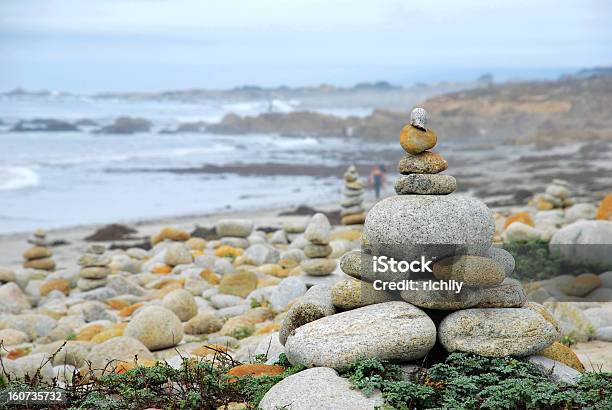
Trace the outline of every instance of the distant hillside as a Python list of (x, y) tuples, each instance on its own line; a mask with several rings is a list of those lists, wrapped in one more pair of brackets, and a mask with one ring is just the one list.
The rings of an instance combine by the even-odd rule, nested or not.
[[(451, 93), (427, 99), (420, 104), (429, 110), (432, 116), (432, 126), (438, 134), (448, 138), (484, 137), (514, 143), (533, 141), (544, 144), (582, 140), (612, 140), (612, 76), (606, 75), (607, 71), (601, 70), (589, 74), (563, 78), (556, 81), (547, 81), (506, 83)], [(231, 134), (266, 133), (273, 132), (296, 135), (313, 134), (324, 136), (352, 136), (370, 138), (397, 138), (402, 126), (408, 122), (409, 110), (402, 112), (381, 109), (364, 118), (342, 118), (310, 112), (297, 112), (285, 114), (268, 113), (253, 117), (241, 117), (228, 114), (220, 123), (207, 126), (205, 131)]]

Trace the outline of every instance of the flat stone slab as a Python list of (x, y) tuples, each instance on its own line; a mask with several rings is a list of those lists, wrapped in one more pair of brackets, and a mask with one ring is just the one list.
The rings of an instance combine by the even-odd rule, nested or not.
[(455, 191), (457, 187), (456, 179), (453, 176), (441, 174), (412, 174), (399, 177), (395, 182), (394, 187), (395, 190), (398, 195), (407, 195), (411, 194), (428, 195), (444, 195), (449, 194)]

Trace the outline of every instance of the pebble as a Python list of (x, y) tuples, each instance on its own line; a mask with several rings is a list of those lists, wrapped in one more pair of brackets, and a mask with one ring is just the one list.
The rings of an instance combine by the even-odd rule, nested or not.
[(31, 307), (29, 300), (18, 285), (12, 282), (0, 286), (0, 313), (4, 314), (11, 313), (18, 313)]
[(612, 326), (604, 326), (606, 327), (601, 327), (595, 330), (595, 337), (596, 339), (601, 341), (612, 342)]
[(412, 194), (425, 195), (444, 195), (449, 194), (455, 191), (457, 186), (455, 178), (449, 175), (439, 174), (412, 174), (399, 177), (395, 182), (394, 187), (395, 190), (398, 195), (408, 195)]
[(476, 305), (482, 300), (482, 288), (463, 286), (459, 294), (454, 290), (423, 290), (423, 281), (417, 281), (420, 290), (405, 290), (401, 292), (401, 298), (405, 301), (421, 308), (441, 310), (455, 310), (468, 308)]
[(218, 287), (220, 293), (238, 296), (244, 298), (257, 287), (257, 276), (255, 273), (247, 271), (240, 271), (238, 272), (224, 275)]
[(253, 265), (257, 266), (265, 264), (273, 263), (277, 263), (280, 257), (280, 252), (276, 249), (266, 244), (254, 244), (247, 248), (242, 256), (244, 263)]
[(158, 306), (148, 306), (139, 311), (131, 320), (125, 329), (124, 335), (138, 340), (150, 350), (157, 350), (175, 346), (180, 343), (184, 336), (183, 326), (179, 318), (170, 310), (164, 307)]
[(507, 277), (514, 272), (515, 266), (515, 261), (513, 256), (507, 251), (505, 249), (492, 246), (489, 250), (485, 256), (494, 260), (502, 267)]
[(437, 279), (447, 281), (454, 280), (459, 282), (463, 282), (466, 286), (477, 286), (486, 287), (495, 286), (501, 284), (505, 278), (505, 273), (502, 267), (497, 262), (492, 259), (477, 256), (467, 255), (462, 255), (442, 259), (433, 264), (433, 274)]
[(199, 313), (187, 321), (184, 325), (184, 331), (186, 334), (195, 335), (208, 334), (216, 332), (220, 330), (222, 326), (222, 321), (215, 314), (211, 313)]
[(331, 232), (331, 226), (328, 219), (326, 215), (321, 213), (316, 213), (312, 218), (310, 222), (307, 227), (304, 235), (305, 239), (314, 244), (325, 245), (329, 243)]
[(373, 255), (384, 255), (400, 260), (410, 261), (420, 259), (422, 255), (427, 259), (441, 258), (461, 253), (476, 255), (483, 255), (488, 251), (492, 242), (495, 226), (491, 212), (485, 204), (474, 198), (459, 195), (435, 196), (401, 195), (386, 198), (378, 202), (369, 212), (363, 230), (362, 248)]
[(53, 367), (49, 359), (49, 354), (45, 353), (35, 353), (12, 360), (4, 358), (0, 365), (2, 372), (7, 374), (12, 378), (22, 378), (26, 377), (33, 378), (37, 375), (39, 375), (43, 381), (48, 383), (52, 381), (53, 375)]
[(174, 266), (185, 264), (189, 264), (193, 262), (191, 251), (188, 246), (183, 243), (173, 243), (168, 246), (165, 253), (164, 261), (167, 265)]
[(308, 258), (324, 258), (328, 256), (332, 253), (332, 248), (328, 244), (322, 245), (309, 244), (304, 247), (304, 255)]
[(524, 306), (527, 300), (527, 297), (522, 285), (517, 279), (507, 278), (499, 285), (482, 289), (482, 297), (479, 303), (474, 307), (481, 308), (499, 308), (520, 307)]
[(323, 409), (346, 410), (369, 410), (383, 407), (384, 403), (381, 393), (377, 392), (368, 398), (358, 390), (354, 388), (348, 380), (339, 376), (337, 372), (332, 369), (324, 367), (320, 367), (302, 371), (286, 378), (273, 386), (264, 396), (259, 405), (259, 409), (266, 410), (288, 409), (297, 410), (308, 410), (316, 408)]
[(91, 362), (91, 367), (95, 373), (100, 374), (107, 367), (108, 362), (112, 361), (111, 369), (121, 362), (134, 362), (136, 355), (139, 361), (146, 360), (154, 360), (153, 356), (147, 347), (137, 339), (126, 336), (118, 336), (99, 344), (86, 355), (86, 361)]
[(337, 282), (331, 287), (331, 298), (333, 305), (337, 308), (344, 310), (350, 310), (373, 304), (389, 302), (397, 299), (384, 290), (376, 290), (371, 283), (366, 282), (350, 278)]
[(411, 361), (424, 357), (434, 345), (436, 340), (436, 328), (431, 319), (421, 310), (405, 302), (387, 302), (360, 308), (325, 317), (306, 324), (296, 329), (287, 339), (285, 346), (287, 357), (292, 364), (300, 364), (310, 367), (331, 367), (338, 370), (345, 369), (357, 360), (370, 357), (385, 361)]
[(437, 135), (431, 130), (423, 130), (411, 125), (407, 125), (401, 130), (400, 139), (400, 144), (405, 151), (411, 154), (415, 155), (432, 148), (437, 144)]
[(612, 253), (609, 249), (612, 244), (612, 221), (588, 221), (582, 220), (566, 226), (562, 228), (553, 235), (549, 244), (549, 249), (551, 253), (561, 256), (565, 260), (576, 263), (584, 263), (596, 265), (601, 269), (612, 269)]
[(308, 290), (297, 302), (293, 304), (283, 319), (279, 332), (279, 341), (284, 345), (288, 336), (297, 328), (305, 324), (321, 318), (335, 314), (336, 310), (331, 301), (331, 285), (315, 285)]
[(507, 227), (502, 236), (503, 236), (504, 242), (537, 241), (535, 240), (540, 240), (543, 234), (540, 230), (530, 226), (521, 222), (513, 222)]
[(300, 264), (301, 269), (306, 273), (310, 275), (317, 276), (325, 276), (331, 274), (336, 268), (336, 262), (334, 259), (320, 258), (313, 259), (307, 259), (303, 260)]
[(234, 219), (223, 219), (218, 222), (216, 228), (216, 232), (219, 237), (240, 237), (244, 238), (248, 237), (251, 233), (253, 229), (253, 221), (248, 220)]
[(574, 369), (560, 362), (541, 356), (536, 355), (528, 357), (528, 361), (533, 364), (554, 383), (563, 384), (575, 385), (582, 374)]
[(416, 155), (407, 154), (402, 157), (398, 164), (398, 171), (402, 174), (406, 175), (411, 174), (436, 174), (445, 170), (448, 168), (448, 163), (440, 154), (430, 151), (426, 151)]
[(566, 209), (565, 210), (565, 220), (566, 224), (570, 224), (579, 220), (590, 220), (595, 219), (596, 214), (597, 210), (593, 204), (587, 203), (583, 203), (579, 204), (576, 204)]
[(187, 321), (198, 314), (198, 307), (194, 298), (189, 292), (183, 289), (178, 289), (172, 291), (163, 297), (162, 302), (163, 306), (171, 311), (183, 322)]
[(278, 312), (285, 311), (291, 302), (305, 294), (307, 290), (306, 286), (298, 277), (290, 277), (282, 280), (276, 288), (276, 291), (272, 293), (270, 300), (270, 304), (273, 309)]
[(555, 327), (542, 316), (531, 309), (521, 308), (495, 308), (491, 309), (468, 309), (454, 312), (444, 318), (439, 327), (438, 334), (441, 343), (448, 352), (465, 352), (478, 354), (491, 357), (516, 356), (527, 356), (532, 355), (551, 345), (555, 341), (557, 334)]

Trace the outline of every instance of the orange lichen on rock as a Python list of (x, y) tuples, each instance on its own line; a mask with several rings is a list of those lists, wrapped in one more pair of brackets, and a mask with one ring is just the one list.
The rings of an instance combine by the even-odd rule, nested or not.
[(130, 304), (130, 303), (124, 300), (118, 299), (109, 299), (105, 301), (104, 301), (110, 308), (114, 310), (118, 310), (123, 309), (131, 305)]
[(205, 269), (200, 272), (200, 277), (209, 283), (215, 285), (219, 284), (221, 279), (220, 276), (208, 269)]
[(241, 377), (248, 376), (254, 377), (269, 376), (274, 376), (282, 374), (285, 370), (285, 368), (279, 365), (257, 364), (243, 364), (238, 366), (234, 367), (228, 371), (227, 376)]
[(77, 335), (76, 338), (77, 341), (89, 341), (95, 336), (105, 330), (105, 326), (98, 324), (91, 324), (82, 329)]
[(124, 331), (123, 329), (115, 328), (111, 328), (103, 331), (99, 333), (90, 339), (91, 342), (97, 344), (102, 343), (112, 338), (122, 336)]
[(150, 368), (156, 366), (157, 362), (152, 360), (148, 360), (138, 360), (137, 363), (133, 362), (120, 362), (114, 370), (115, 373), (122, 374), (128, 371), (137, 367), (143, 367)]
[(612, 193), (608, 193), (602, 201), (599, 206), (596, 215), (596, 220), (612, 220)]
[(558, 342), (554, 342), (552, 345), (544, 349), (537, 354), (559, 362), (571, 367), (580, 372), (584, 372), (585, 368), (576, 354), (571, 348)]
[(190, 235), (188, 232), (178, 229), (170, 227), (166, 227), (161, 230), (158, 234), (154, 235), (151, 239), (151, 243), (154, 245), (165, 240), (178, 241), (182, 242), (186, 241), (190, 239)]
[(222, 345), (214, 344), (204, 345), (195, 349), (191, 352), (193, 355), (200, 356), (206, 356), (223, 354), (228, 352), (228, 347)]
[(52, 279), (41, 284), (39, 289), (42, 296), (48, 295), (51, 291), (55, 290), (59, 290), (65, 294), (68, 294), (70, 290), (70, 282), (65, 279)]
[(227, 245), (223, 245), (215, 249), (215, 256), (220, 257), (230, 257), (234, 258), (239, 256), (243, 254), (243, 249), (239, 248), (235, 248)]
[(532, 217), (529, 213), (530, 212), (522, 211), (524, 212), (520, 212), (509, 215), (504, 224), (504, 229), (505, 229), (511, 224), (514, 222), (520, 222), (532, 227), (535, 227), (535, 223)]
[(159, 265), (155, 265), (152, 270), (152, 273), (159, 274), (170, 274), (172, 271), (173, 267), (170, 266), (165, 264), (157, 264)]
[(136, 303), (124, 308), (119, 311), (118, 315), (122, 317), (126, 317), (130, 316), (139, 308), (145, 304), (141, 302), (140, 303)]

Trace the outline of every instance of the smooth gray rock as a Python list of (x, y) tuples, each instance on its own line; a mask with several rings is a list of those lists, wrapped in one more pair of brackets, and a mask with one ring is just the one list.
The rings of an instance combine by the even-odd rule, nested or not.
[(315, 244), (320, 244), (324, 245), (329, 243), (331, 231), (331, 226), (328, 219), (326, 215), (321, 213), (316, 213), (312, 218), (304, 234), (305, 239)]
[(422, 310), (405, 302), (398, 301), (376, 304), (325, 317), (306, 324), (296, 329), (287, 339), (285, 345), (287, 357), (292, 364), (302, 364), (308, 367), (318, 366), (345, 369), (357, 360), (372, 357), (382, 360), (399, 361), (410, 361), (424, 357), (434, 345), (436, 340), (436, 329), (434, 323)]
[(597, 208), (593, 204), (585, 203), (579, 203), (581, 204), (576, 204), (570, 207), (565, 210), (565, 223), (570, 224), (579, 220), (591, 220), (595, 218), (597, 212)]
[(520, 282), (517, 280), (510, 278), (505, 278), (502, 284), (482, 290), (482, 297), (479, 303), (474, 307), (481, 308), (497, 308), (520, 307), (524, 306), (527, 300), (526, 294)]
[(288, 336), (296, 329), (305, 324), (321, 318), (335, 314), (336, 310), (331, 301), (331, 286), (322, 284), (313, 286), (305, 293), (301, 299), (292, 305), (283, 320), (279, 332), (279, 339), (281, 344), (285, 344)]
[(604, 272), (599, 275), (599, 276), (602, 281), (602, 288), (611, 288), (612, 290), (612, 271), (607, 271), (609, 272)]
[(409, 195), (413, 194), (426, 195), (446, 195), (455, 191), (457, 186), (455, 178), (449, 175), (441, 174), (412, 174), (399, 177), (394, 184), (394, 189), (398, 195)]
[(248, 247), (242, 255), (246, 263), (252, 264), (258, 266), (264, 264), (277, 263), (280, 256), (280, 252), (276, 249), (269, 245), (265, 244), (255, 244)]
[(417, 281), (420, 290), (405, 290), (401, 292), (401, 297), (405, 301), (421, 308), (441, 310), (455, 310), (468, 308), (476, 305), (482, 300), (482, 289), (477, 287), (471, 287), (463, 286), (460, 293), (457, 293), (453, 290), (423, 290), (422, 285), (424, 281)]
[(493, 246), (491, 246), (485, 256), (489, 258), (494, 259), (498, 264), (502, 266), (507, 277), (514, 272), (515, 266), (515, 261), (513, 256), (509, 252), (504, 249)]
[(336, 282), (332, 287), (331, 295), (333, 305), (338, 308), (344, 310), (354, 309), (365, 306), (397, 300), (393, 295), (383, 290), (376, 290), (371, 283), (351, 278)]
[(377, 203), (368, 213), (364, 227), (362, 238), (362, 249), (373, 255), (383, 255), (406, 261), (418, 260), (423, 255), (428, 259), (441, 258), (458, 254), (484, 255), (491, 246), (495, 225), (490, 211), (484, 203), (474, 198), (459, 195), (437, 196), (401, 195), (387, 198)]
[(370, 397), (366, 397), (358, 390), (353, 388), (349, 381), (339, 376), (335, 370), (324, 367), (308, 369), (288, 377), (275, 385), (267, 392), (260, 403), (259, 408), (263, 410), (276, 410), (280, 409), (303, 410), (319, 409), (338, 410), (370, 410), (383, 407), (384, 403), (381, 393), (377, 392)]
[(240, 237), (245, 238), (249, 236), (253, 229), (253, 221), (249, 220), (233, 219), (223, 219), (218, 222), (216, 228), (217, 235), (220, 237)]
[(551, 381), (558, 384), (561, 383), (573, 385), (576, 384), (581, 375), (581, 373), (574, 369), (562, 363), (543, 356), (536, 355), (528, 357), (528, 361), (533, 364), (544, 374), (548, 376)]
[(441, 343), (448, 352), (463, 352), (474, 353), (490, 357), (515, 356), (527, 356), (532, 355), (551, 345), (555, 341), (557, 334), (555, 327), (542, 316), (534, 311), (526, 308), (495, 308), (491, 309), (468, 309), (454, 312), (444, 318), (439, 327), (438, 336)]
[(595, 337), (596, 339), (601, 341), (612, 342), (612, 326), (607, 326), (596, 329), (595, 333)]
[(575, 263), (580, 262), (592, 264), (604, 269), (612, 269), (612, 252), (610, 252), (610, 245), (612, 245), (612, 221), (592, 221), (582, 220), (566, 226), (553, 235), (549, 244), (549, 249), (551, 253), (559, 255), (564, 259)]
[(289, 277), (282, 280), (276, 287), (276, 291), (271, 294), (270, 300), (270, 304), (273, 309), (278, 312), (286, 311), (288, 304), (295, 299), (300, 297), (306, 293), (307, 289), (306, 285), (297, 277)]

